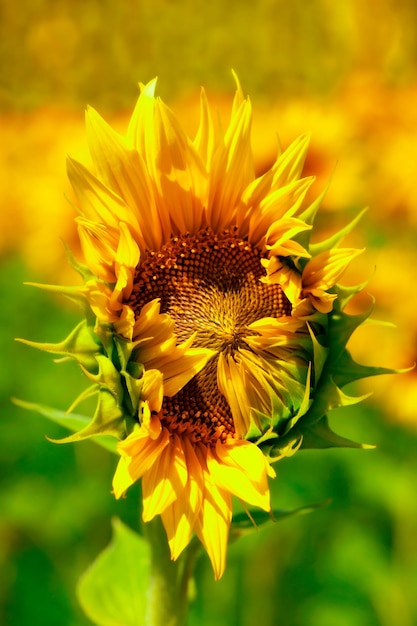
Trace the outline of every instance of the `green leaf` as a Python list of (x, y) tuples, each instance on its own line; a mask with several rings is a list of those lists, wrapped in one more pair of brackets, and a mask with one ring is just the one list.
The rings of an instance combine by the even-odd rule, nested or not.
[(246, 512), (239, 512), (233, 516), (231, 527), (232, 540), (243, 534), (248, 534), (267, 524), (275, 523), (289, 517), (310, 513), (329, 504), (330, 500), (303, 506), (290, 510), (273, 509), (270, 513), (262, 510), (257, 510)]
[[(12, 398), (12, 401), (17, 405), (27, 410), (35, 412), (72, 431), (80, 431), (87, 427), (91, 420), (91, 418), (80, 414), (69, 413), (50, 407), (40, 404), (24, 401), (16, 398)], [(118, 442), (113, 437), (107, 436), (98, 436), (91, 440), (110, 451), (117, 454), (116, 446)]]
[(97, 558), (79, 581), (77, 591), (79, 601), (84, 611), (91, 621), (98, 626), (142, 626), (145, 622), (146, 597), (149, 583), (150, 557), (149, 546), (145, 539), (126, 526), (119, 519), (114, 519), (112, 523), (113, 529), (113, 536), (110, 543)]

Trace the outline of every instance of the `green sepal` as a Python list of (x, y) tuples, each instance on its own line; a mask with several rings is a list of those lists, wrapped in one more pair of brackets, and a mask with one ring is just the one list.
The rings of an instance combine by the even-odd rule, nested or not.
[[(126, 392), (124, 398), (124, 400), (127, 410), (132, 417), (136, 417), (138, 414), (139, 405), (141, 397), (141, 393), (143, 385), (143, 380), (142, 376), (138, 377), (136, 376), (132, 376), (128, 371), (122, 370), (120, 373), (123, 377), (126, 387)], [(140, 370), (138, 367), (138, 373)], [(142, 370), (143, 372), (143, 365)]]
[(92, 397), (97, 395), (99, 388), (97, 385), (91, 385), (79, 394), (72, 403), (66, 412), (68, 413), (72, 413), (76, 407), (84, 401)]
[(96, 410), (92, 420), (88, 426), (75, 434), (59, 441), (62, 442), (72, 442), (89, 437), (102, 434), (112, 435), (119, 439), (126, 436), (125, 412), (123, 408), (124, 392), (120, 374), (110, 359), (102, 355), (97, 355), (98, 372), (94, 374), (83, 369), (86, 376), (95, 384), (80, 394), (70, 408), (70, 411), (83, 400), (95, 394), (99, 395)]
[(113, 330), (113, 338), (114, 342), (117, 352), (121, 368), (122, 369), (127, 369), (132, 355), (132, 352), (135, 346), (134, 342), (128, 340), (119, 336), (115, 336)]
[(350, 396), (344, 393), (338, 385), (334, 382), (333, 377), (329, 374), (323, 377), (323, 382), (320, 384), (313, 403), (308, 411), (303, 418), (303, 424), (314, 423), (331, 409), (343, 406), (348, 406), (359, 403), (371, 394), (366, 394), (359, 396)]
[(82, 368), (86, 376), (97, 385), (98, 388), (105, 388), (112, 394), (119, 405), (122, 405), (124, 393), (119, 371), (116, 368), (112, 361), (104, 355), (99, 354), (96, 357), (98, 368), (98, 373), (93, 373), (86, 371)]
[(328, 332), (330, 353), (329, 358), (334, 365), (337, 360), (342, 354), (349, 339), (353, 333), (371, 314), (373, 307), (370, 307), (368, 310), (361, 314), (355, 315), (349, 315), (341, 311), (335, 310), (329, 318)]
[[(28, 402), (16, 398), (12, 398), (12, 401), (17, 405), (27, 410), (32, 411), (40, 415), (69, 430), (74, 431), (82, 430), (88, 425), (92, 418), (90, 417), (79, 414), (66, 412), (40, 404)], [(117, 441), (112, 437), (105, 435), (101, 436), (98, 436), (92, 440), (98, 445), (116, 454), (117, 454), (117, 448), (116, 450)]]
[[(288, 456), (294, 453), (293, 449), (298, 445), (299, 433), (292, 437), (282, 440), (285, 433), (291, 432), (295, 424), (308, 412), (312, 402), (310, 397), (311, 387), (311, 375), (312, 363), (308, 367), (287, 363), (280, 373), (280, 388), (271, 397), (272, 410), (270, 416), (252, 408), (250, 415), (250, 425), (244, 438), (261, 447), (263, 452), (272, 462), (283, 456)], [(301, 376), (300, 369), (307, 372)], [(300, 377), (304, 382), (299, 382)]]
[(315, 393), (314, 400), (309, 409), (298, 421), (291, 430), (281, 437), (278, 442), (271, 451), (270, 454), (278, 454), (284, 446), (285, 449), (300, 437), (303, 437), (306, 430), (314, 430), (317, 424), (330, 409), (339, 407), (352, 405), (358, 403), (370, 395), (368, 394), (356, 397), (345, 394), (336, 384), (330, 374), (325, 372)]
[(285, 510), (275, 509), (269, 512), (261, 510), (253, 510), (246, 512), (240, 512), (233, 515), (230, 531), (230, 536), (229, 543), (242, 536), (250, 534), (257, 531), (259, 527), (272, 524), (293, 516), (308, 514), (326, 506), (330, 503), (330, 499), (322, 502), (303, 506), (290, 510)]
[[(334, 302), (334, 310), (339, 312), (344, 310), (347, 305), (354, 296), (359, 293), (365, 288), (369, 281), (369, 278), (367, 280), (357, 285), (351, 286), (344, 286), (337, 284), (329, 291), (337, 294), (337, 298)], [(370, 296), (371, 300), (371, 307), (368, 311), (368, 316), (371, 312), (374, 304), (374, 300), (372, 296)]]
[(250, 441), (259, 446), (265, 442), (278, 437), (278, 433), (276, 431), (275, 433), (276, 425), (274, 429), (274, 415), (279, 415), (279, 412), (272, 413), (272, 418), (256, 410), (252, 409), (250, 415), (250, 425), (245, 435), (245, 439)]
[(113, 536), (110, 543), (100, 554), (80, 579), (77, 588), (78, 599), (84, 611), (90, 620), (98, 626), (144, 626), (149, 583), (151, 555), (148, 542), (140, 535), (131, 530), (118, 519), (112, 519)]
[[(320, 195), (316, 198), (313, 201), (301, 214), (297, 216), (300, 220), (304, 221), (308, 226), (313, 226), (316, 215), (322, 203), (330, 185), (330, 180)], [(309, 250), (310, 246), (310, 242), (312, 231), (311, 229), (300, 232), (294, 238), (295, 240), (308, 250)]]
[(337, 361), (334, 367), (332, 368), (333, 378), (338, 387), (343, 387), (350, 383), (363, 378), (387, 374), (397, 374), (402, 372), (402, 370), (373, 366), (367, 366), (355, 362), (350, 353), (346, 350), (344, 350)]
[(98, 400), (95, 412), (93, 418), (86, 427), (79, 431), (62, 439), (57, 440), (53, 439), (54, 443), (65, 443), (76, 442), (99, 435), (109, 435), (114, 437), (119, 440), (126, 437), (126, 429), (124, 413), (114, 396), (107, 388), (101, 388), (98, 392)]
[(283, 384), (282, 389), (282, 394), (285, 405), (289, 411), (290, 415), (299, 414), (301, 407), (305, 406), (306, 392), (309, 396), (310, 388), (310, 374), (311, 366), (306, 367), (304, 366), (301, 368), (306, 372), (302, 382), (293, 376), (291, 370), (300, 372), (300, 366), (289, 364), (285, 364), (285, 368), (290, 370), (290, 375), (283, 369), (280, 373), (280, 380)]
[(63, 341), (55, 343), (49, 343), (35, 342), (19, 338), (17, 340), (34, 348), (62, 356), (63, 360), (72, 359), (77, 361), (87, 371), (97, 371), (97, 357), (100, 351), (100, 345), (92, 329), (85, 319), (79, 323)]
[[(271, 398), (272, 404), (272, 410), (271, 415), (266, 415), (259, 411), (252, 409), (250, 415), (250, 425), (245, 435), (245, 439), (251, 441), (257, 445), (263, 445), (267, 444), (289, 430), (292, 426), (308, 409), (311, 403), (310, 398), (310, 389), (311, 367), (310, 365), (307, 370), (306, 381), (302, 384), (291, 375), (287, 373), (283, 370), (280, 374), (280, 378), (283, 383), (282, 390), (283, 400), (277, 394)], [(286, 364), (286, 367), (294, 372), (299, 371), (299, 367), (291, 364)]]
[(312, 400), (310, 400), (310, 393), (311, 371), (311, 363), (308, 369), (308, 371), (306, 382), (304, 388), (304, 392), (303, 397), (296, 414), (292, 416), (292, 418), (287, 421), (285, 429), (282, 434), (284, 435), (287, 432), (299, 421), (299, 419), (307, 413), (312, 403)]
[(313, 348), (313, 365), (314, 379), (313, 384), (315, 387), (320, 378), (322, 373), (329, 354), (329, 349), (324, 346), (319, 342), (312, 329), (310, 324), (306, 323), (310, 334)]
[(113, 325), (109, 323), (104, 323), (97, 320), (94, 328), (94, 332), (103, 346), (104, 351), (112, 362), (118, 362), (118, 353), (116, 348), (116, 344)]
[(143, 378), (144, 368), (143, 364), (130, 360), (134, 346), (134, 343), (119, 337), (115, 336), (114, 341), (120, 366), (120, 374), (123, 379), (125, 387), (125, 396), (124, 401), (129, 414), (135, 417), (137, 416), (141, 393), (143, 385)]
[(82, 278), (84, 283), (88, 282), (90, 280), (96, 280), (95, 276), (87, 266), (83, 264), (76, 260), (67, 244), (64, 241), (64, 246), (67, 257), (69, 262), (71, 266)]
[(336, 447), (371, 449), (376, 446), (358, 443), (334, 433), (329, 426), (327, 416), (325, 415), (311, 428), (304, 428), (303, 433), (303, 440), (301, 446), (302, 449), (311, 448), (318, 449)]
[(271, 439), (265, 443), (261, 444), (261, 448), (263, 453), (268, 459), (271, 464), (285, 457), (291, 457), (299, 450), (302, 444), (303, 435), (292, 429), (287, 436), (278, 438), (275, 442)]
[(350, 222), (344, 227), (328, 238), (320, 242), (311, 245), (309, 250), (312, 256), (316, 256), (321, 253), (332, 248), (336, 248), (343, 239), (348, 234), (352, 231), (363, 216), (367, 211), (366, 207)]
[(89, 324), (94, 324), (95, 316), (92, 311), (84, 292), (84, 286), (59, 286), (39, 283), (31, 282), (26, 282), (23, 284), (30, 286), (65, 297), (80, 307), (84, 316)]

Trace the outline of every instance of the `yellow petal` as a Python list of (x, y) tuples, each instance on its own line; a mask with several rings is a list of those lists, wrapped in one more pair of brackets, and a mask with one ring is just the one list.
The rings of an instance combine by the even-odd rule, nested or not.
[(140, 479), (143, 475), (155, 462), (169, 442), (169, 434), (167, 430), (163, 429), (158, 439), (152, 439), (138, 431), (135, 431), (124, 440), (118, 444), (118, 449), (122, 455), (116, 470), (113, 480), (113, 487), (116, 498), (120, 498), (129, 486), (134, 482)]
[(208, 471), (206, 469), (204, 476), (205, 491), (200, 513), (196, 521), (195, 528), (196, 533), (206, 550), (211, 561), (216, 580), (220, 579), (224, 571), (226, 563), (226, 556), (229, 530), (232, 514), (232, 506), (230, 494), (222, 489), (218, 488)]
[(141, 154), (145, 158), (146, 154), (145, 143), (145, 138), (144, 134), (146, 130), (146, 122), (148, 118), (149, 109), (153, 109), (155, 97), (155, 91), (157, 82), (157, 78), (154, 78), (145, 85), (140, 84), (141, 92), (130, 120), (127, 132), (127, 139)]
[(157, 100), (155, 110), (155, 129), (157, 136), (155, 140), (154, 165), (154, 176), (161, 198), (170, 214), (171, 220), (178, 233), (190, 232), (195, 233), (201, 228), (203, 214), (203, 207), (206, 201), (207, 189), (207, 173), (200, 156), (178, 122), (173, 112), (161, 101)]
[(187, 482), (188, 474), (184, 452), (181, 443), (177, 437), (172, 437), (169, 444), (164, 449), (149, 470), (144, 473), (142, 481), (143, 493), (143, 520), (146, 522), (150, 521), (154, 516), (160, 514), (176, 500), (184, 501), (184, 488)]
[(265, 510), (270, 510), (270, 497), (267, 476), (267, 462), (261, 450), (253, 443), (241, 441), (236, 441), (228, 445), (222, 444), (217, 445), (214, 453), (209, 450), (207, 458), (208, 468), (218, 487), (228, 491), (242, 500), (252, 505), (257, 506)]
[(218, 358), (217, 381), (220, 392), (225, 396), (230, 408), (233, 418), (234, 425), (237, 437), (243, 437), (246, 433), (250, 425), (250, 406), (244, 379), (242, 379), (242, 373), (233, 358), (228, 359), (222, 352)]
[(200, 121), (198, 130), (195, 138), (193, 144), (195, 148), (199, 153), (206, 170), (210, 172), (213, 155), (215, 145), (214, 128), (213, 122), (205, 91), (202, 87), (201, 91), (200, 102)]
[[(275, 222), (279, 224), (281, 219), (290, 217), (299, 209), (306, 194), (313, 181), (312, 177), (294, 181), (273, 191), (267, 196), (263, 198), (258, 207), (253, 208), (249, 221), (249, 238), (253, 245), (263, 245), (265, 236), (270, 228)], [(273, 230), (269, 233), (269, 237), (273, 236)], [(306, 224), (305, 229), (310, 228)]]
[(96, 168), (100, 177), (104, 183), (120, 196), (131, 209), (129, 225), (131, 225), (142, 249), (158, 249), (162, 242), (162, 234), (159, 225), (159, 220), (148, 172), (145, 163), (135, 148), (129, 147), (125, 139), (111, 128), (94, 109), (89, 106), (86, 117), (87, 135), (90, 151)]
[(263, 282), (267, 284), (279, 284), (284, 292), (285, 295), (293, 305), (298, 303), (301, 295), (302, 285), (302, 279), (300, 274), (289, 266), (285, 264), (282, 260), (274, 256), (269, 259), (262, 259), (261, 262), (267, 272), (267, 276), (260, 279)]
[(135, 144), (146, 163), (153, 185), (159, 218), (162, 225), (163, 236), (167, 240), (172, 232), (196, 232), (201, 226), (203, 215), (203, 206), (207, 192), (207, 173), (200, 155), (178, 122), (174, 114), (161, 100), (154, 97), (155, 81), (143, 88), (127, 135), (134, 138)]
[(191, 538), (197, 518), (199, 514), (204, 491), (204, 485), (202, 468), (191, 443), (185, 438), (183, 445), (187, 463), (188, 473), (188, 480), (184, 490), (182, 498), (177, 500), (162, 513), (162, 520), (166, 530), (171, 553), (171, 557), (175, 560), (181, 553), (188, 544)]
[[(296, 139), (284, 152), (279, 154), (277, 159), (271, 169), (248, 185), (242, 196), (241, 203), (238, 209), (238, 218), (237, 222), (241, 224), (240, 231), (244, 237), (251, 230), (251, 240), (255, 245), (261, 240), (270, 224), (287, 213), (291, 215), (298, 209), (307, 191), (315, 178), (310, 177), (299, 180), (301, 174), (309, 143), (309, 136), (305, 135)], [(290, 197), (290, 191), (294, 196)]]
[(105, 283), (93, 279), (86, 282), (82, 289), (88, 301), (89, 305), (99, 321), (106, 323), (117, 323), (119, 319), (119, 311), (115, 311), (110, 309), (109, 303), (112, 296), (112, 291)]
[(182, 353), (178, 348), (174, 359), (162, 364), (160, 368), (163, 373), (164, 379), (164, 394), (170, 397), (174, 395), (199, 372), (201, 371), (216, 352), (207, 348), (189, 348), (186, 353)]
[(213, 157), (212, 169), (210, 173), (210, 187), (207, 211), (207, 220), (212, 229), (216, 232), (220, 232), (233, 223), (242, 194), (246, 188), (254, 180), (254, 170), (253, 159), (250, 142), (250, 132), (252, 115), (251, 106), (249, 100), (244, 100), (233, 115), (224, 139), (224, 146), (220, 145)]
[(267, 231), (265, 239), (266, 245), (270, 255), (279, 256), (285, 256), (310, 257), (310, 253), (306, 249), (293, 239), (298, 233), (311, 229), (311, 227), (301, 220), (294, 218), (284, 218), (271, 224)]
[(116, 498), (119, 499), (133, 483), (137, 480), (134, 478), (129, 470), (129, 459), (126, 457), (120, 457), (113, 479), (113, 492)]
[(159, 370), (155, 369), (145, 370), (143, 377), (143, 384), (141, 393), (141, 397), (143, 401), (148, 403), (149, 409), (150, 411), (159, 413), (163, 400), (163, 375)]
[(261, 201), (269, 195), (273, 179), (273, 174), (272, 170), (268, 170), (266, 173), (250, 182), (242, 194), (237, 210), (236, 221), (239, 225), (239, 230), (242, 236), (243, 237), (248, 235), (249, 225), (249, 221), (254, 211), (257, 211)]
[(336, 248), (321, 253), (311, 259), (304, 268), (302, 276), (303, 289), (310, 291), (316, 288), (326, 290), (334, 286), (338, 281), (352, 260), (357, 256), (363, 252), (363, 250), (348, 248)]
[(119, 225), (119, 230), (120, 236), (116, 256), (116, 271), (120, 266), (125, 266), (129, 268), (136, 268), (139, 262), (140, 252), (137, 244), (130, 232), (127, 224), (121, 222)]
[(85, 262), (92, 273), (99, 278), (106, 282), (112, 283), (116, 281), (115, 268), (115, 262), (117, 243), (117, 236), (110, 228), (82, 217), (78, 217), (76, 220), (78, 227), (78, 232), (81, 246)]
[(274, 176), (273, 175), (272, 189), (278, 189), (300, 178), (302, 172), (310, 141), (310, 134), (306, 134), (299, 137), (294, 141), (290, 145), (278, 158), (272, 169)]
[(121, 197), (105, 185), (92, 174), (83, 165), (68, 156), (67, 161), (67, 170), (68, 176), (80, 205), (82, 213), (88, 219), (110, 227), (116, 229), (121, 220), (131, 224), (135, 233), (138, 229), (138, 225), (130, 207), (128, 207)]
[(119, 240), (115, 262), (115, 272), (117, 278), (110, 301), (110, 307), (116, 310), (122, 307), (123, 303), (127, 301), (132, 292), (135, 269), (139, 261), (139, 249), (136, 243), (132, 237), (126, 224), (122, 223), (119, 226)]

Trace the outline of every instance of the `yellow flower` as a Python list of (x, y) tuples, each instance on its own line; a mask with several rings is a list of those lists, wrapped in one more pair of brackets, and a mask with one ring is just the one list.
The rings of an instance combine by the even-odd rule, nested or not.
[(270, 512), (268, 478), (276, 475), (270, 463), (303, 447), (355, 444), (335, 435), (327, 425), (326, 410), (353, 401), (339, 390), (354, 378), (378, 372), (353, 364), (344, 346), (352, 331), (367, 315), (348, 320), (342, 308), (357, 289), (343, 290), (336, 283), (357, 251), (336, 247), (352, 224), (323, 244), (310, 245), (310, 234), (320, 199), (305, 208), (303, 200), (314, 179), (301, 177), (309, 139), (301, 136), (282, 153), (268, 171), (256, 179), (250, 141), (251, 105), (238, 84), (228, 127), (223, 134), (215, 124), (203, 90), (201, 97), (201, 121), (194, 141), (187, 136), (171, 110), (154, 93), (156, 80), (143, 86), (125, 137), (118, 134), (91, 108), (87, 110), (87, 137), (95, 172), (69, 158), (68, 171), (79, 205), (78, 227), (85, 265), (74, 264), (85, 280), (81, 288), (61, 288), (69, 297), (83, 301), (87, 317), (63, 343), (44, 345), (44, 349), (77, 359), (94, 386), (83, 395), (98, 392), (98, 405), (92, 423), (66, 441), (101, 434), (117, 435), (120, 458), (113, 482), (115, 497), (120, 498), (132, 483), (142, 478), (144, 522), (160, 514), (165, 527), (173, 560), (178, 557), (196, 533), (210, 556), (216, 579), (224, 572), (229, 529), (232, 518), (232, 497)]

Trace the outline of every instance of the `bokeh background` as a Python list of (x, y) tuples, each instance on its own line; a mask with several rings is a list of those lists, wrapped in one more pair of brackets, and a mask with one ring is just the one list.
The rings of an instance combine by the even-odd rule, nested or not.
[[(0, 0), (0, 251), (1, 257), (0, 366), (0, 623), (9, 626), (87, 626), (92, 623), (80, 612), (74, 589), (79, 576), (110, 539), (110, 516), (118, 516), (135, 528), (137, 486), (124, 501), (115, 503), (109, 487), (117, 459), (89, 442), (59, 447), (44, 438), (64, 435), (58, 427), (10, 403), (13, 396), (66, 409), (86, 382), (75, 366), (54, 364), (49, 356), (12, 341), (17, 335), (40, 341), (62, 340), (79, 317), (66, 302), (22, 283), (26, 281), (70, 284), (78, 281), (65, 259), (63, 240), (77, 253), (71, 197), (65, 174), (66, 153), (87, 161), (82, 112), (89, 102), (122, 132), (138, 93), (137, 83), (159, 75), (159, 92), (192, 133), (196, 131), (198, 92), (203, 83), (214, 107), (226, 118), (234, 89), (230, 68), (235, 69), (254, 106), (253, 145), (259, 174), (273, 161), (278, 136), (284, 147), (299, 134), (311, 132), (311, 147), (305, 173), (317, 175), (316, 194), (332, 179), (320, 220), (321, 231), (326, 232), (351, 219), (364, 205), (370, 208), (348, 243), (367, 247), (346, 278), (350, 283), (369, 279), (365, 295), (356, 302), (357, 309), (370, 306), (370, 293), (376, 297), (374, 317), (397, 326), (366, 326), (352, 341), (351, 350), (361, 362), (397, 367), (412, 366), (417, 353), (417, 298), (415, 288), (417, 246), (417, 0), (258, 0), (178, 0), (20, 0)], [(353, 391), (374, 394), (362, 404), (333, 413), (332, 426), (344, 435), (378, 445), (376, 450), (307, 451), (280, 463), (273, 487), (274, 507), (285, 509), (330, 499), (328, 506), (313, 513), (283, 521), (230, 547), (228, 571), (216, 584), (206, 557), (198, 562), (196, 599), (189, 623), (201, 626), (412, 626), (417, 622), (417, 377), (414, 371), (366, 382)]]

